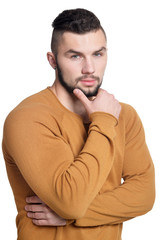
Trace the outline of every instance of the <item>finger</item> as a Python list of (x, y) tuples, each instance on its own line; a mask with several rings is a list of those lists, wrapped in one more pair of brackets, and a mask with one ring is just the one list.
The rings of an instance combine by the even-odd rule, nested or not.
[(115, 96), (114, 95), (109, 93), (105, 90), (100, 88), (98, 91), (96, 98), (104, 95), (105, 94), (106, 94), (112, 98), (113, 99), (115, 99)]
[(101, 95), (105, 92), (109, 93), (107, 91), (101, 88), (99, 88), (97, 94), (97, 96)]
[(47, 219), (46, 214), (43, 212), (28, 212), (27, 215), (29, 218), (36, 219), (44, 219), (42, 220)]
[(32, 221), (35, 225), (40, 226), (49, 226), (48, 220), (42, 219), (33, 219)]
[(66, 224), (66, 220), (63, 221), (58, 223), (54, 223), (51, 221), (43, 219), (33, 219), (32, 221), (35, 225), (40, 226), (65, 226)]
[(48, 212), (48, 208), (45, 206), (41, 204), (36, 205), (34, 204), (35, 205), (29, 204), (31, 205), (26, 205), (25, 208), (26, 211), (33, 212)]
[(79, 89), (74, 89), (73, 94), (74, 92), (74, 95), (85, 105), (83, 106), (88, 106), (88, 105), (90, 102), (83, 92)]
[(29, 196), (31, 197), (27, 197), (26, 200), (27, 203), (43, 203), (41, 199), (37, 196)]

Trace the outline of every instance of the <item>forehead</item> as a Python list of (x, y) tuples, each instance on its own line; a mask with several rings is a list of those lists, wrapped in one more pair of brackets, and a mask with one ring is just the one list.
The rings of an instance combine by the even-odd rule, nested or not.
[(106, 39), (104, 34), (102, 30), (100, 28), (99, 30), (90, 32), (83, 34), (79, 34), (68, 32), (63, 33), (63, 34), (60, 41), (58, 45), (58, 52), (65, 52), (69, 50), (70, 49), (74, 49), (75, 51), (82, 52), (93, 52), (103, 47), (106, 47)]

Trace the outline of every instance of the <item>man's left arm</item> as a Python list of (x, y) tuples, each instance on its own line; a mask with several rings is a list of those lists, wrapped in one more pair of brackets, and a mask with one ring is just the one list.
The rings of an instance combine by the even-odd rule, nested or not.
[(134, 217), (142, 215), (146, 213), (152, 209), (155, 197), (155, 185), (154, 168), (152, 160), (145, 141), (145, 136), (143, 127), (141, 122), (137, 114), (133, 108), (131, 108), (130, 111), (131, 118), (128, 122), (126, 132), (126, 141), (124, 162), (123, 169), (123, 176), (124, 182), (119, 187), (101, 194), (98, 194), (94, 200), (89, 207), (85, 214), (82, 218), (75, 221), (75, 225), (80, 227), (87, 226), (93, 226), (109, 224), (116, 224), (121, 223)]

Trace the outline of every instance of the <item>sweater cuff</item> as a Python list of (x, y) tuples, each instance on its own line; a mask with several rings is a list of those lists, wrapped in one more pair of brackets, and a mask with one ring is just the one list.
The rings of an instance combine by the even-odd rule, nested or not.
[(66, 226), (71, 224), (75, 222), (75, 220), (66, 219)]
[(118, 124), (118, 120), (112, 115), (108, 113), (102, 112), (95, 112), (90, 115), (90, 117), (91, 123), (89, 129), (89, 134), (91, 130), (97, 131), (108, 137), (112, 137), (111, 138), (115, 136), (115, 128)]
[(118, 119), (114, 116), (108, 113), (102, 112), (95, 112), (91, 114), (90, 113), (90, 118), (91, 122), (94, 120), (98, 119), (102, 121), (102, 123), (104, 119), (105, 123), (107, 122), (105, 121), (110, 122), (111, 122), (111, 124), (115, 126), (118, 125)]

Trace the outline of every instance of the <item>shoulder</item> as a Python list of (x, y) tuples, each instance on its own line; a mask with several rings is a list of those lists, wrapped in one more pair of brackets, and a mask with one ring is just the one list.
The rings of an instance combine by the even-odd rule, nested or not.
[(139, 115), (138, 114), (134, 107), (128, 104), (124, 103), (120, 103), (122, 108), (121, 110), (120, 117), (124, 120), (126, 124), (128, 124), (135, 121), (140, 121)]
[(24, 129), (31, 129), (40, 124), (47, 127), (47, 128), (52, 130), (57, 128), (57, 132), (59, 128), (57, 125), (58, 122), (61, 122), (63, 116), (62, 115), (58, 110), (58, 109), (54, 103), (54, 100), (50, 99), (50, 96), (47, 95), (45, 90), (42, 91), (31, 96), (25, 99), (12, 110), (8, 115), (5, 121), (4, 126), (4, 133), (9, 132), (7, 133), (14, 131), (20, 131)]
[(128, 104), (122, 103), (120, 103), (122, 108), (119, 121), (122, 121), (125, 127), (126, 140), (132, 139), (133, 137), (137, 135), (141, 132), (143, 132), (143, 126), (140, 118), (137, 112), (134, 107)]

